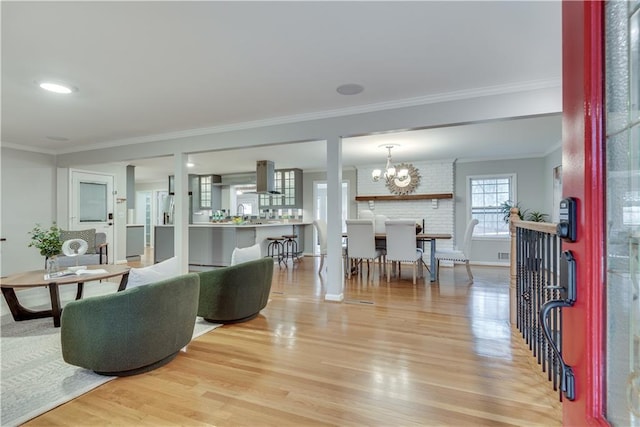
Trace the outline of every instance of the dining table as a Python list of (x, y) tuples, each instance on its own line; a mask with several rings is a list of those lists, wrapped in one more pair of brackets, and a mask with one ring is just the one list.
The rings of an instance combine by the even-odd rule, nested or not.
[[(437, 244), (436, 245), (437, 240), (449, 240), (452, 238), (452, 234), (442, 233), (425, 233), (421, 232), (416, 234), (416, 242), (424, 251), (424, 246), (426, 242), (430, 242), (429, 271), (430, 269), (430, 282), (436, 282), (436, 262), (435, 255)], [(386, 233), (375, 233), (375, 237), (376, 243), (386, 244)], [(341, 236), (346, 239), (348, 234), (344, 233)], [(348, 257), (348, 239), (347, 241), (347, 259)]]

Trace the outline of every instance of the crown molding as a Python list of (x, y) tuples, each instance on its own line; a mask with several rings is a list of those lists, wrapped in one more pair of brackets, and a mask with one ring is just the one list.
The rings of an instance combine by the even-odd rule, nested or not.
[(58, 154), (58, 152), (54, 150), (31, 146), (25, 145), (21, 145), (10, 143), (0, 141), (0, 148), (8, 148), (23, 151), (34, 152), (42, 154), (54, 155), (54, 156)]
[(561, 87), (561, 79), (548, 79), (478, 88), (444, 93), (412, 98), (377, 103), (338, 109), (258, 120), (233, 124), (194, 129), (111, 141), (58, 150), (56, 154), (65, 154), (92, 150), (176, 139), (243, 130), (322, 119), (410, 107), (482, 97)]

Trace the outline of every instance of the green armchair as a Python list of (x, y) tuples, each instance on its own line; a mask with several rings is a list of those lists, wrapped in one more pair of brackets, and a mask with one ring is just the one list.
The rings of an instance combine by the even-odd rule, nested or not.
[(242, 263), (231, 266), (198, 273), (200, 277), (200, 292), (198, 308), (198, 315), (211, 322), (224, 324), (242, 322), (254, 318), (267, 304), (271, 288), (273, 273), (273, 259), (269, 257)]
[(192, 338), (198, 305), (199, 285), (199, 276), (195, 273), (191, 273), (107, 295), (69, 302), (62, 311), (61, 326), (62, 357), (67, 363), (89, 369), (103, 375), (126, 376), (150, 371), (171, 361)]

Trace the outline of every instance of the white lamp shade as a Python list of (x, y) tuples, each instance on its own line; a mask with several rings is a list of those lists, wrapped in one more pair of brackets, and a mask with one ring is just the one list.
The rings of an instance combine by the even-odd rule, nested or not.
[(388, 178), (394, 178), (396, 174), (396, 170), (395, 167), (388, 167), (385, 173), (385, 177)]

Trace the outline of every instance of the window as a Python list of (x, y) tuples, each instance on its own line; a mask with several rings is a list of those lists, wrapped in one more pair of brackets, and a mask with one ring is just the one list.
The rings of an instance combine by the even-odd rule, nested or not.
[(479, 221), (478, 225), (475, 227), (473, 237), (499, 238), (509, 238), (509, 226), (504, 220), (501, 205), (508, 200), (515, 201), (515, 175), (499, 175), (497, 176), (484, 176), (468, 177), (470, 217)]
[(107, 222), (107, 206), (108, 188), (107, 184), (102, 183), (80, 182), (80, 199), (79, 210), (80, 222)]
[(212, 193), (212, 176), (208, 175), (199, 177), (200, 195), (200, 209), (212, 209), (212, 199), (211, 201)]

